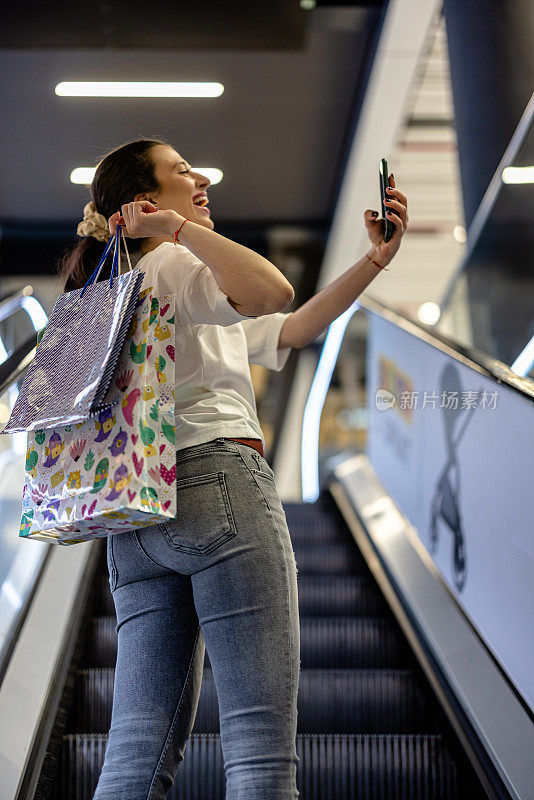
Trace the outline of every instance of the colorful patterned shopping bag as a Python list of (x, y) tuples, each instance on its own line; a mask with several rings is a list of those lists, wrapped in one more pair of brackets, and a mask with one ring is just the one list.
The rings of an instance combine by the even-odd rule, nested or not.
[[(83, 288), (62, 294), (57, 299), (33, 361), (29, 367), (7, 424), (1, 433), (18, 432), (81, 421), (103, 410), (103, 401), (108, 388), (134, 312), (143, 278), (143, 271), (132, 268), (127, 248), (124, 241), (130, 270), (120, 275), (120, 247), (122, 226), (118, 226), (116, 235), (110, 239), (99, 264)], [(115, 246), (110, 279), (97, 282), (97, 278), (114, 242)], [(118, 402), (119, 397), (108, 397), (108, 403)]]
[(139, 293), (138, 302), (105, 400), (120, 399), (96, 415), (81, 422), (33, 430), (28, 433), (28, 441), (20, 536), (66, 545), (149, 526), (176, 516), (176, 465), (174, 403), (175, 315), (175, 295), (157, 296), (150, 286)]

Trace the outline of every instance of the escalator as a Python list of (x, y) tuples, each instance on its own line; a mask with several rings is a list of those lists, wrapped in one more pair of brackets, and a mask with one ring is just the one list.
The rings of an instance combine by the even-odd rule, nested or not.
[[(322, 490), (314, 503), (283, 502), (298, 569), (301, 650), (297, 742), (297, 784), (302, 800), (431, 800), (502, 800), (530, 798), (527, 750), (533, 732), (510, 703), (510, 685), (490, 681), (456, 624), (451, 626), (443, 605), (454, 601), (438, 580), (429, 595), (427, 576), (412, 570), (413, 564), (398, 546), (396, 505), (387, 494), (376, 493), (368, 469), (360, 470), (348, 453), (331, 460), (340, 463), (344, 477)], [(8, 498), (21, 496), (26, 447), (14, 446), (0, 453), (0, 557), (16, 544), (16, 559), (11, 559), (0, 593), (0, 607), (11, 612), (2, 623), (5, 645), (0, 652), (0, 800), (92, 800), (103, 762), (111, 720), (117, 639), (113, 600), (108, 581), (105, 538), (67, 548), (17, 539), (20, 507)], [(175, 800), (225, 800), (225, 781), (215, 686), (207, 653), (196, 721), (168, 798)], [(443, 662), (433, 661), (399, 614), (399, 601), (416, 630), (417, 597), (414, 588), (434, 615), (424, 634), (446, 654), (463, 656), (456, 669), (481, 686), (482, 705), (477, 709), (459, 684), (440, 685)], [(0, 406), (6, 413), (35, 350), (35, 335), (19, 346), (15, 343), (0, 369)], [(403, 599), (393, 597), (377, 566), (379, 562), (392, 587), (395, 583), (392, 562), (405, 583)], [(504, 736), (497, 749), (488, 718), (480, 712), (495, 707)], [(360, 533), (346, 506), (361, 499)], [(474, 720), (483, 722), (472, 736), (467, 727)], [(384, 530), (392, 550), (384, 552)], [(465, 625), (476, 635), (464, 614)]]
[[(386, 800), (487, 798), (477, 777), (354, 540), (331, 494), (325, 489), (314, 504), (284, 503), (298, 569), (301, 646), (301, 674), (298, 699), (297, 784), (302, 800)], [(38, 800), (91, 800), (103, 763), (111, 715), (117, 641), (114, 608), (108, 582), (105, 539), (99, 539), (89, 546), (98, 549), (87, 606), (34, 797)], [(206, 651), (203, 681), (195, 724), (168, 798), (175, 800), (225, 800), (225, 783), (216, 691)]]

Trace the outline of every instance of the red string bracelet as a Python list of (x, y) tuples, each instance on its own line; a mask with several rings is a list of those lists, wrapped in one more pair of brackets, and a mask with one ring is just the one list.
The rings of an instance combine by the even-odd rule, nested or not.
[(368, 254), (366, 254), (366, 257), (374, 264), (381, 269), (383, 269), (387, 271), (390, 271), (389, 268), (381, 266), (375, 261), (368, 256)]
[(181, 229), (187, 220), (188, 221), (192, 221), (188, 219), (184, 219), (184, 220), (181, 225), (177, 230), (174, 235), (174, 244), (181, 244), (178, 239), (178, 234)]

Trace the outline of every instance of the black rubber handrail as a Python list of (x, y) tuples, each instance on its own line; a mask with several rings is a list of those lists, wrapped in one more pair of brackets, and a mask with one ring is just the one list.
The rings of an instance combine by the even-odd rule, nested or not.
[(365, 294), (356, 301), (363, 309), (376, 314), (438, 349), (459, 360), (498, 382), (506, 384), (529, 399), (534, 401), (534, 382), (529, 378), (522, 377), (513, 372), (509, 366), (474, 346), (462, 344), (438, 331), (431, 326), (404, 315), (380, 301)]
[(6, 319), (22, 307), (22, 302), (25, 297), (29, 297), (33, 295), (33, 290), (32, 286), (28, 285), (20, 289), (5, 296), (0, 299), (0, 321)]
[(18, 379), (34, 358), (37, 344), (37, 334), (34, 334), (22, 344), (14, 350), (11, 354), (0, 366), (0, 396)]

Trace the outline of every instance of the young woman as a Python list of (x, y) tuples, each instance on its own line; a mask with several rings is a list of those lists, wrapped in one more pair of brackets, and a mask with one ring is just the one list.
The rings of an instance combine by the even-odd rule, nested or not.
[(398, 249), (408, 221), (406, 196), (392, 187), (389, 205), (396, 232), (388, 243), (383, 242), (378, 212), (366, 211), (364, 217), (372, 247), (364, 257), (293, 313), (282, 312), (294, 299), (294, 290), (276, 266), (251, 250), (217, 234), (205, 203), (210, 180), (193, 170), (172, 146), (160, 139), (131, 141), (107, 154), (99, 163), (91, 186), (92, 198), (77, 231), (84, 238), (64, 256), (61, 269), (66, 291), (83, 285), (100, 259), (105, 242), (121, 223), (136, 265), (145, 272), (144, 284), (176, 295), (175, 383), (178, 514), (175, 521), (106, 538), (110, 586), (116, 607), (118, 642), (111, 727), (102, 771), (93, 800), (163, 800), (172, 785), (195, 720), (207, 647), (218, 697), (227, 800), (292, 800), (299, 796), (296, 784), (297, 695), (300, 669), (300, 646), (296, 564), (285, 516), (272, 471), (263, 456), (263, 437), (256, 413), (249, 362), (281, 370), (292, 347), (304, 347), (341, 314), (392, 259)]

